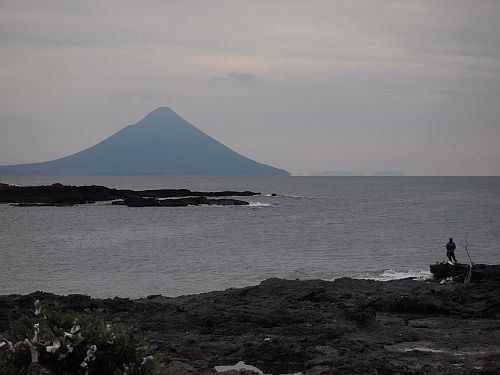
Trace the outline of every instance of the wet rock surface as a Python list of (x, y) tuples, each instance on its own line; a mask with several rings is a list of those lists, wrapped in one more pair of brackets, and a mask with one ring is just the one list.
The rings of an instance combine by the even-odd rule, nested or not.
[[(457, 280), (464, 281), (468, 274), (470, 269), (470, 265), (458, 263), (452, 264), (446, 262), (442, 263), (437, 263), (433, 265), (430, 265), (430, 270), (436, 280), (451, 277)], [(485, 280), (489, 279), (500, 278), (500, 265), (473, 264), (471, 279), (473, 281)]]
[(267, 374), (287, 374), (299, 372), (309, 375), (344, 374), (499, 374), (500, 367), (500, 283), (498, 279), (479, 281), (466, 286), (462, 283), (404, 279), (387, 282), (342, 278), (331, 282), (316, 280), (309, 281), (269, 279), (256, 286), (173, 298), (154, 295), (134, 301), (125, 298), (95, 299), (81, 295), (60, 296), (39, 292), (28, 295), (0, 296), (0, 333), (8, 330), (10, 323), (24, 313), (29, 313), (35, 299), (58, 304), (64, 308), (81, 311), (86, 308), (103, 308), (108, 318), (118, 318), (149, 334), (151, 342), (163, 357), (165, 374), (213, 374), (215, 366), (230, 365), (243, 361), (260, 369)]
[[(260, 193), (248, 191), (239, 192), (235, 191), (201, 192), (182, 189), (134, 190), (108, 188), (103, 186), (68, 186), (57, 183), (52, 185), (36, 186), (19, 186), (0, 184), (0, 203), (13, 203), (22, 206), (70, 206), (78, 204), (87, 204), (102, 201), (115, 201), (114, 204), (126, 205), (132, 207), (173, 207), (204, 204), (231, 205), (245, 205), (249, 202), (232, 199), (221, 199), (215, 200), (207, 198), (220, 197), (242, 197), (260, 195)], [(182, 198), (175, 200), (170, 198)]]
[(124, 205), (130, 207), (181, 207), (205, 205), (219, 205), (223, 206), (234, 205), (249, 205), (249, 203), (245, 201), (233, 199), (211, 199), (204, 197), (173, 198), (169, 199), (144, 198), (134, 197), (112, 202), (113, 205)]

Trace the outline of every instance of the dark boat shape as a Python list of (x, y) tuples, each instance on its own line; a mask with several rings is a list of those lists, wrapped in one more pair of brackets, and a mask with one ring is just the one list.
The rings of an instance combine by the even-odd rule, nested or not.
[[(454, 263), (456, 264), (442, 263), (437, 263), (430, 266), (430, 271), (433, 275), (435, 279), (444, 279), (450, 277), (458, 281), (463, 281), (467, 276), (470, 268), (470, 264)], [(485, 280), (500, 279), (500, 265), (474, 264), (472, 268), (471, 282)]]

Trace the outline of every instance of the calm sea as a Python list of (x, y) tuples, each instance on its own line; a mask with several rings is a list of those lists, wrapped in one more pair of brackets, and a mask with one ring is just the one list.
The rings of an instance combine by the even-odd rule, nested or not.
[(140, 189), (167, 188), (187, 188), (197, 190), (254, 190), (265, 195), (248, 198), (252, 205), (245, 207), (130, 208), (103, 203), (70, 207), (17, 207), (0, 204), (0, 294), (25, 293), (40, 290), (61, 294), (82, 293), (98, 297), (139, 297), (154, 294), (173, 296), (252, 285), (270, 277), (308, 279), (312, 278), (331, 279), (343, 276), (382, 279), (427, 275), (429, 264), (445, 259), (445, 242), (450, 236), (456, 239), (458, 261), (466, 262), (467, 256), (459, 240), (467, 240), (472, 258), (477, 263), (500, 263), (500, 177), (288, 177), (266, 178), (96, 177), (1, 177), (0, 182), (22, 185), (50, 184), (56, 182), (67, 184), (96, 184), (110, 187)]

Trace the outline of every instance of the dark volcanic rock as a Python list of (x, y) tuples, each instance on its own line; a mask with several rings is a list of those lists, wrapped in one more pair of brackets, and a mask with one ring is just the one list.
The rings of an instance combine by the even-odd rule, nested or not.
[[(236, 205), (248, 204), (248, 202), (226, 199), (213, 202), (206, 200), (202, 203), (196, 203), (198, 197), (200, 202), (209, 197), (252, 196), (261, 194), (249, 191), (239, 192), (235, 191), (203, 192), (192, 191), (185, 189), (169, 189), (136, 191), (124, 189), (114, 189), (101, 186), (68, 186), (57, 183), (52, 185), (42, 186), (23, 186), (1, 185), (0, 190), (0, 203), (14, 203), (20, 206), (66, 206), (93, 203), (100, 201), (109, 201), (124, 200), (114, 204), (126, 204), (134, 207), (161, 206), (169, 207), (205, 204)], [(153, 202), (157, 199), (175, 198), (186, 197), (186, 201)], [(152, 198), (146, 201), (145, 198)]]
[[(471, 265), (458, 263), (453, 264), (445, 263), (438, 263), (430, 266), (430, 270), (436, 280), (451, 277), (459, 279), (463, 281), (468, 274), (470, 266)], [(472, 268), (472, 275), (471, 280), (476, 281), (490, 279), (500, 279), (500, 265), (474, 264)]]
[(143, 198), (137, 197), (127, 198), (123, 200), (113, 201), (112, 204), (117, 205), (125, 205), (129, 207), (182, 207), (204, 205), (248, 205), (248, 202), (234, 199), (209, 199), (201, 196), (199, 197), (179, 198), (169, 199)]
[(39, 292), (26, 296), (0, 296), (0, 334), (9, 327), (9, 322), (30, 310), (35, 299), (57, 304), (63, 308), (81, 311), (87, 308), (102, 308), (109, 319), (117, 318), (148, 333), (151, 342), (162, 355), (168, 373), (211, 374), (215, 365), (233, 365), (240, 361), (256, 366), (268, 374), (280, 374), (300, 372), (306, 375), (347, 374), (497, 374), (500, 370), (500, 309), (499, 280), (488, 280), (476, 282), (467, 287), (463, 283), (403, 280), (384, 282), (343, 278), (331, 282), (315, 280), (306, 281), (270, 279), (251, 287), (173, 298), (153, 296), (137, 300), (119, 298), (109, 299), (92, 299), (81, 295), (59, 296)]

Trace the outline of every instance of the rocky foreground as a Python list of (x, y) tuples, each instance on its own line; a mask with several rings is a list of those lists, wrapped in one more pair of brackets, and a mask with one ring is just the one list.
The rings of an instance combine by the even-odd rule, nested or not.
[(115, 189), (97, 185), (87, 186), (70, 186), (57, 183), (51, 185), (33, 186), (18, 186), (0, 183), (0, 203), (9, 203), (21, 206), (70, 206), (80, 204), (90, 204), (103, 201), (111, 201), (115, 205), (123, 205), (131, 207), (183, 207), (193, 205), (248, 205), (248, 202), (236, 199), (213, 199), (213, 197), (250, 196), (260, 195), (260, 193), (248, 191), (228, 191), (206, 192), (193, 191), (186, 189), (168, 189), (146, 190)]
[(59, 304), (66, 308), (80, 311), (86, 308), (103, 308), (109, 318), (117, 317), (149, 334), (165, 364), (164, 374), (214, 374), (214, 366), (229, 365), (242, 361), (255, 366), (267, 374), (289, 374), (298, 372), (309, 375), (334, 374), (500, 374), (500, 278), (498, 274), (491, 279), (470, 284), (409, 279), (387, 282), (342, 278), (331, 282), (315, 280), (308, 281), (269, 279), (256, 286), (210, 293), (172, 298), (155, 296), (134, 300), (120, 298), (108, 299), (95, 299), (81, 295), (60, 296), (39, 292), (28, 295), (0, 296), (0, 333), (7, 331), (10, 323), (24, 313), (29, 313), (35, 299)]

